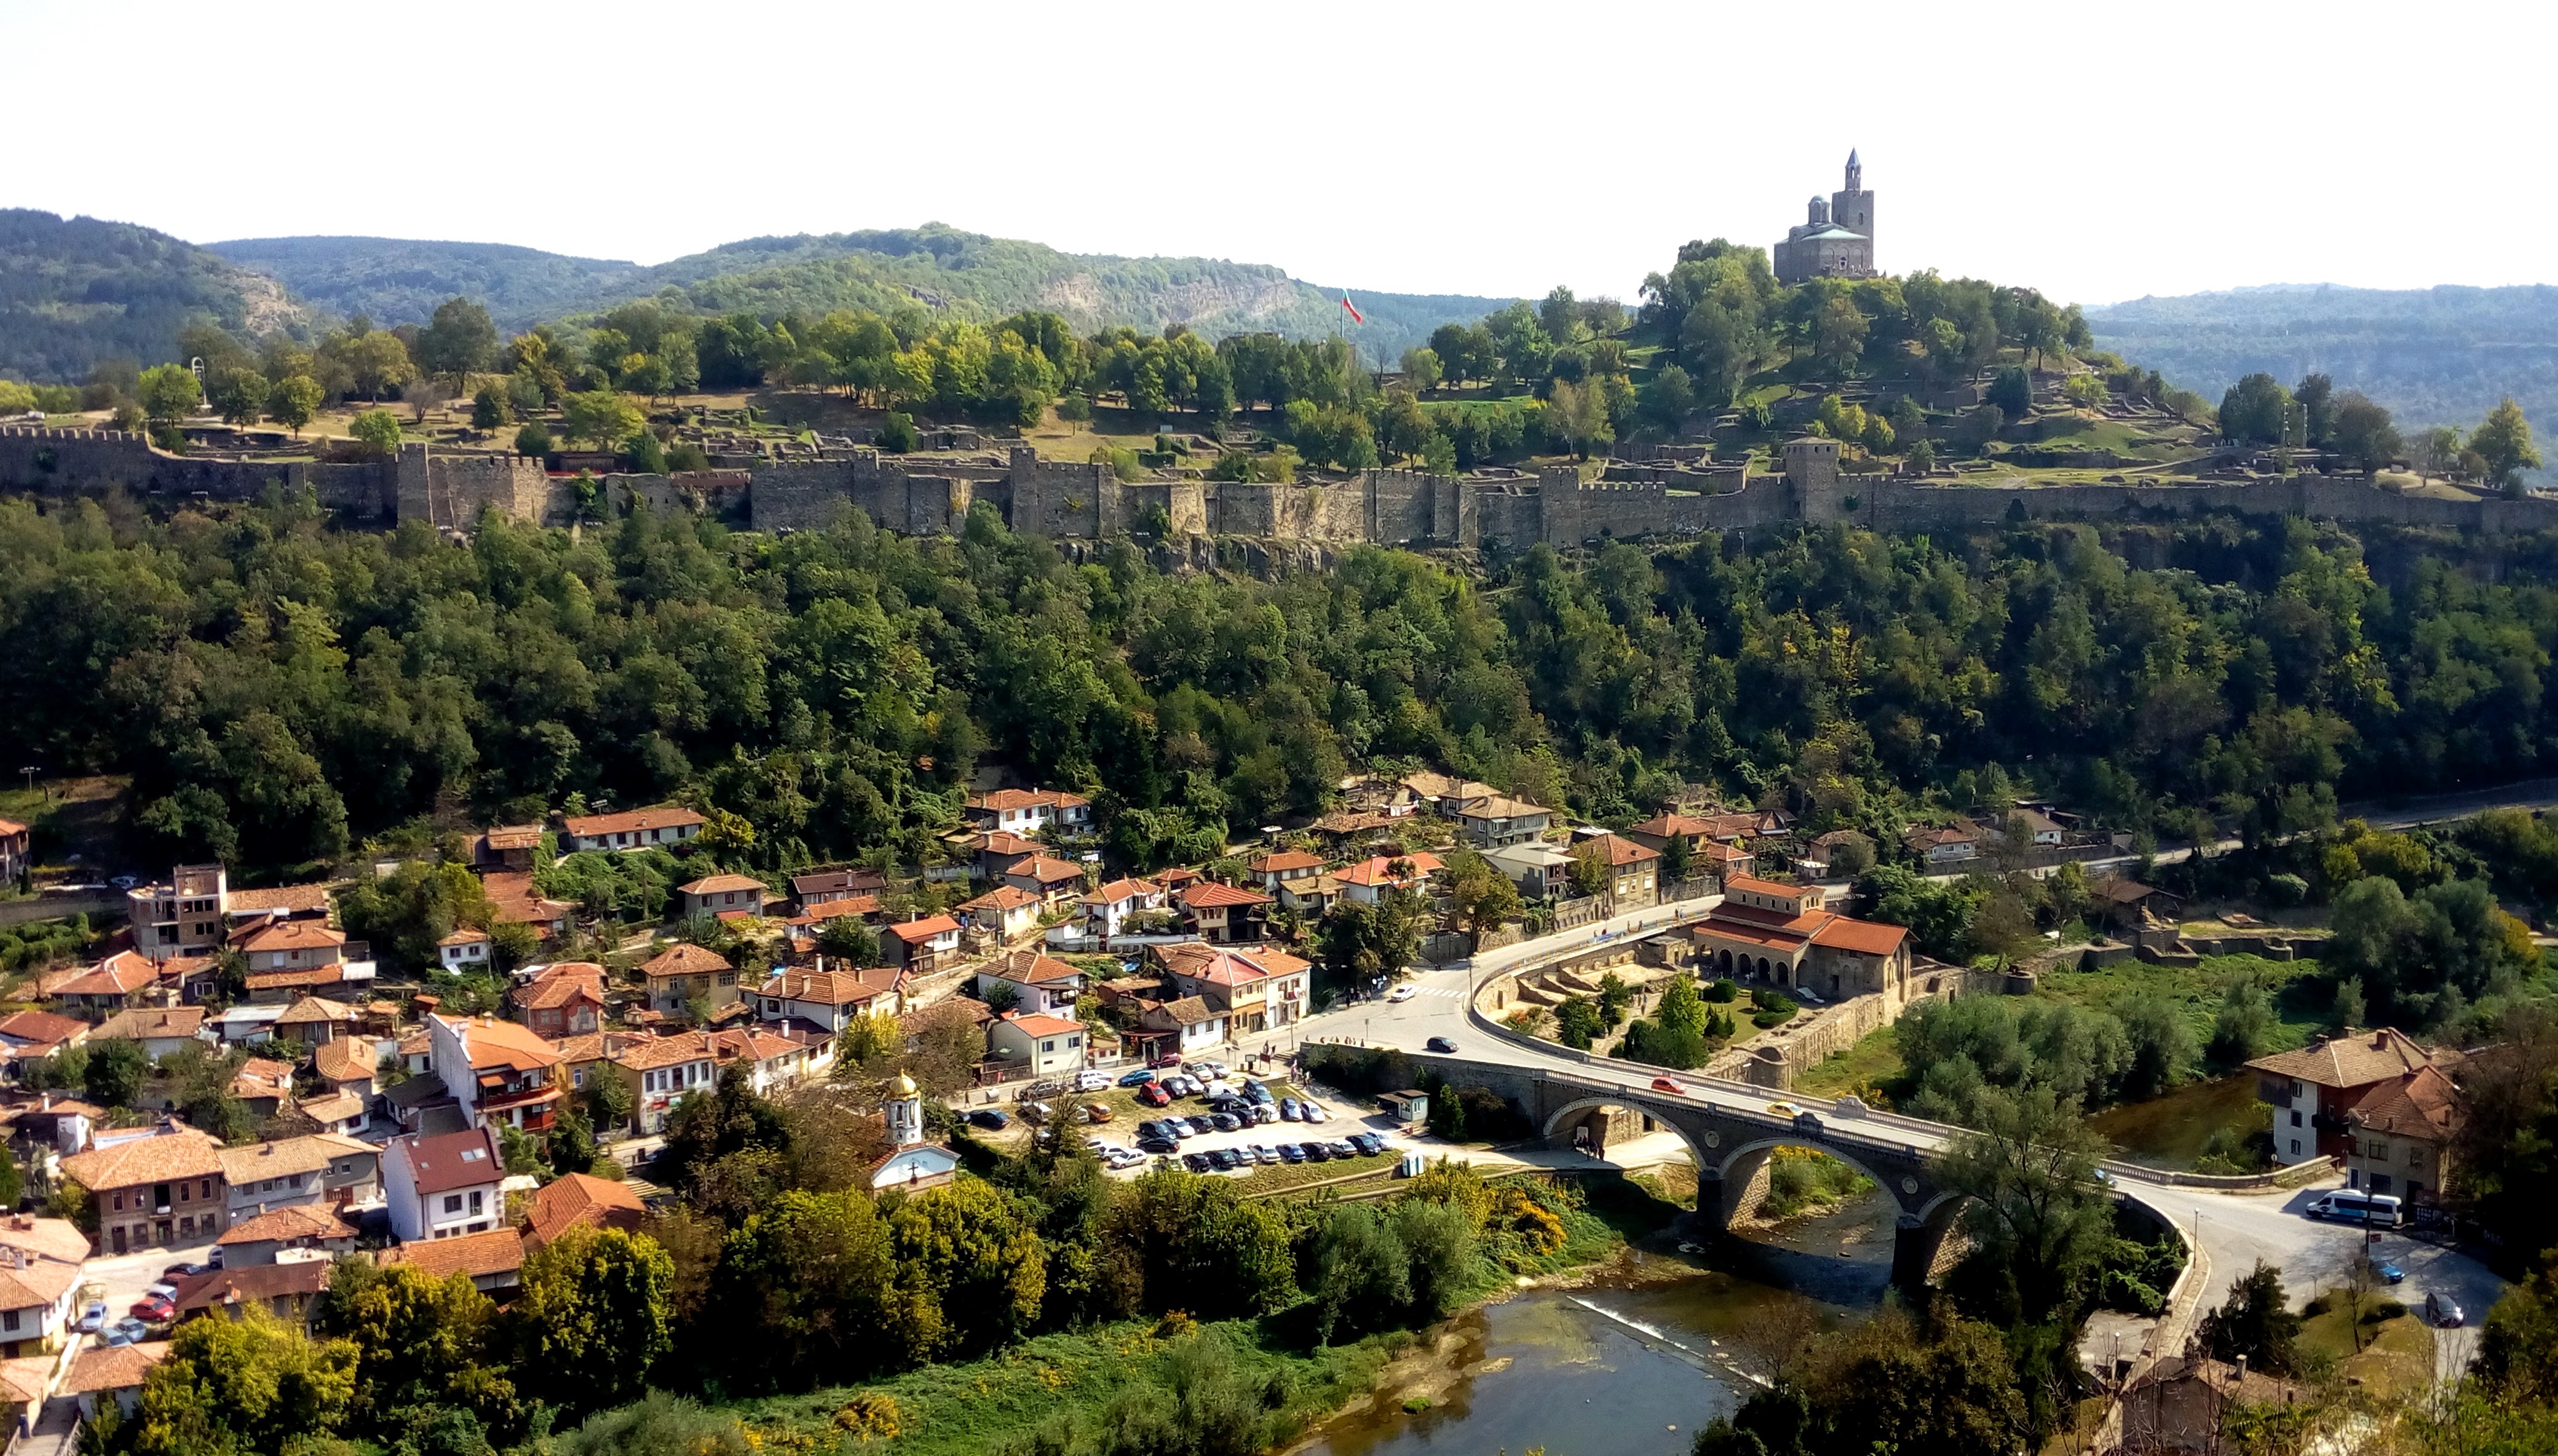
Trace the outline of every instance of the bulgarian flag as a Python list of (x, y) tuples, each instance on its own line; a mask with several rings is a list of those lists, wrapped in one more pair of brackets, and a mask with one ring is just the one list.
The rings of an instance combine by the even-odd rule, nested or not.
[(1363, 316), (1346, 295), (1341, 301), (1340, 307), (1349, 314), (1353, 323), (1364, 324)]

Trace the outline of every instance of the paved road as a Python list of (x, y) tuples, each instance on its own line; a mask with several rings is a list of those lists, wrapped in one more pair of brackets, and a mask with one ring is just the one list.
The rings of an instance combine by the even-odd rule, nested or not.
[[(1597, 943), (1665, 923), (1671, 913), (1655, 910), (1490, 952), (1477, 964), (1422, 970), (1408, 979), (1416, 992), (1407, 1000), (1354, 1003), (1309, 1017), (1297, 1030), (1304, 1041), (1347, 1040), (1427, 1055), (1423, 1044), (1432, 1037), (1444, 1037), (1466, 1059), (1512, 1067), (1541, 1069), (1556, 1077), (1647, 1095), (1649, 1076), (1584, 1062), (1564, 1048), (1530, 1048), (1484, 1030), (1466, 1014), (1470, 987), (1482, 976), (1578, 952)], [(2231, 1280), (2249, 1271), (2259, 1258), (2281, 1267), (2295, 1303), (2345, 1278), (2364, 1232), (2313, 1221), (2300, 1212), (2325, 1186), (2256, 1194), (2221, 1193), (2128, 1177), (2119, 1180), (2125, 1192), (2197, 1236), (2207, 1262), (2211, 1305)], [(2504, 1283), (2475, 1258), (2386, 1232), (2371, 1253), (2408, 1271), (2406, 1282), (2391, 1293), (2419, 1312), (2426, 1292), (2444, 1291), (2459, 1301), (2468, 1316), (2465, 1329), (2439, 1332), (2438, 1355), (2446, 1376), (2457, 1372), (2474, 1352), (2477, 1327)], [(1682, 1075), (1692, 1099), (1737, 1109), (1765, 1111), (1771, 1096), (1765, 1090)], [(1933, 1152), (1955, 1129), (1915, 1119), (1868, 1114), (1893, 1141)], [(1713, 901), (1695, 901), (1675, 908), (1678, 919), (1700, 916)], [(1856, 1120), (1832, 1117), (1831, 1130), (1855, 1136)], [(1657, 1150), (1646, 1149), (1642, 1162), (1659, 1162)]]

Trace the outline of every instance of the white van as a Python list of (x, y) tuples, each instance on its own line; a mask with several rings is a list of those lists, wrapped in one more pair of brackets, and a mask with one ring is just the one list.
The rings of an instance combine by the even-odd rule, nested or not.
[(2311, 1218), (2396, 1229), (2402, 1222), (2400, 1199), (2396, 1196), (2371, 1194), (2350, 1190), (2338, 1190), (2321, 1196), (2306, 1207), (2305, 1212)]

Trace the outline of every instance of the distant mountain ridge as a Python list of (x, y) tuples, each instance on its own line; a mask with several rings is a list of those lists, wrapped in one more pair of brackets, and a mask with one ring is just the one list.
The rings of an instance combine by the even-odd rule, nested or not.
[(278, 281), (176, 237), (139, 225), (19, 209), (0, 209), (0, 377), (46, 381), (79, 380), (100, 360), (123, 358), (149, 364), (174, 357), (179, 328), (205, 316), (243, 336), (304, 327), (310, 315)]
[(2390, 408), (2402, 425), (2474, 425), (2504, 396), (2513, 396), (2543, 435), (2558, 427), (2558, 287), (2536, 285), (2485, 288), (2448, 285), (2424, 290), (2375, 290), (2324, 284), (2280, 284), (2164, 298), (2146, 298), (2084, 309), (2097, 343), (2214, 400), (2240, 376), (2262, 370), (2290, 385), (2309, 372), (2328, 372), (2340, 389), (2358, 389)]
[[(995, 319), (1026, 308), (1055, 309), (1083, 331), (1120, 323), (1151, 332), (1179, 323), (1210, 337), (1256, 329), (1307, 336), (1332, 330), (1343, 291), (1304, 283), (1274, 266), (1209, 259), (1068, 254), (1037, 242), (992, 237), (933, 223), (922, 227), (747, 238), (653, 266), (572, 257), (505, 245), (367, 238), (286, 237), (213, 243), (210, 250), (280, 280), (297, 296), (338, 314), (364, 312), (379, 326), (423, 321), (441, 300), (459, 294), (483, 301), (500, 328), (511, 329), (672, 291), (699, 312), (808, 313), (917, 306), (969, 318)], [(1368, 323), (1350, 330), (1371, 359), (1390, 360), (1445, 321), (1472, 321), (1513, 300), (1460, 295), (1405, 295), (1349, 291)]]

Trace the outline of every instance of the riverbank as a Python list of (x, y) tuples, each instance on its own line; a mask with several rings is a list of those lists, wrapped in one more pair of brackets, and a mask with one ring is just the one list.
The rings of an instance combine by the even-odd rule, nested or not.
[[(1106, 1426), (1130, 1419), (1225, 1423), (1239, 1413), (1261, 1424), (1272, 1446), (1294, 1447), (1346, 1410), (1370, 1408), (1392, 1363), (1412, 1350), (1434, 1350), (1450, 1324), (1381, 1333), (1324, 1348), (1308, 1343), (1299, 1310), (1261, 1318), (1195, 1324), (1175, 1316), (1042, 1336), (980, 1361), (929, 1367), (874, 1383), (724, 1403), (762, 1449), (797, 1452), (865, 1451), (903, 1456), (996, 1456), (1013, 1451), (1075, 1452)], [(1598, 1277), (1623, 1259), (1635, 1242), (1667, 1227), (1681, 1210), (1628, 1179), (1583, 1178), (1584, 1205), (1564, 1216), (1565, 1242), (1513, 1273), (1486, 1257), (1454, 1320), (1531, 1288), (1561, 1288)]]

